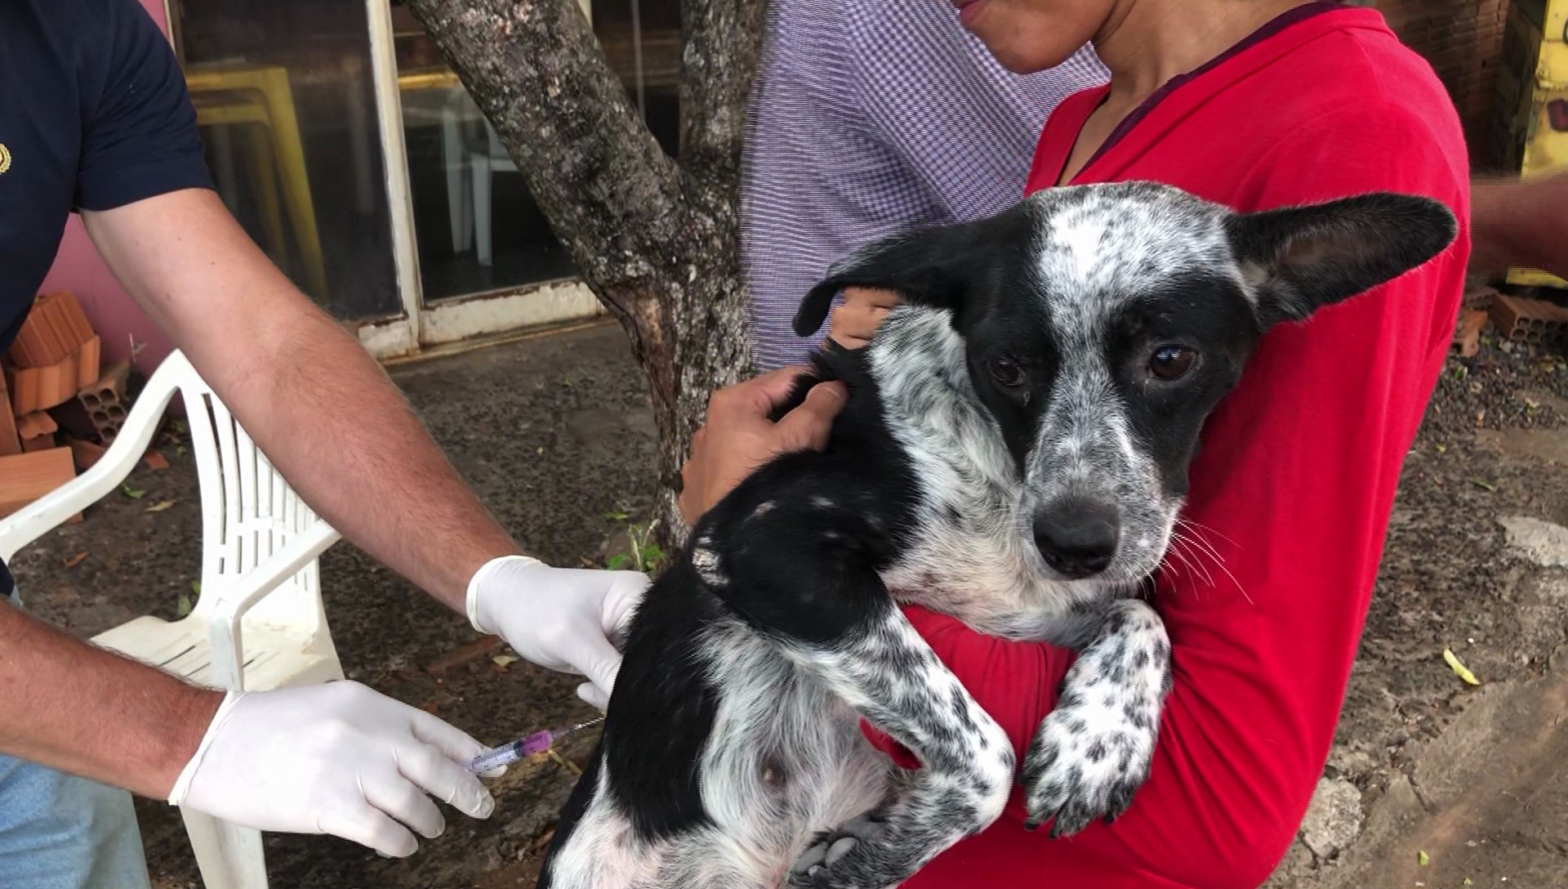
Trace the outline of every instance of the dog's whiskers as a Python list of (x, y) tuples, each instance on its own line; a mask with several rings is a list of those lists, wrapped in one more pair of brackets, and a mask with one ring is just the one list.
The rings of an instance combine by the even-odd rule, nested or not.
[(1195, 579), (1201, 578), (1211, 589), (1215, 586), (1213, 576), (1206, 568), (1199, 557), (1199, 552), (1194, 550), (1192, 542), (1184, 536), (1178, 532), (1171, 537), (1170, 552), (1186, 566)]
[[(1178, 518), (1177, 523), (1180, 527), (1174, 530), (1172, 537), (1173, 549), (1179, 541), (1187, 550), (1187, 554), (1201, 566), (1205, 555), (1225, 575), (1248, 603), (1257, 604), (1225, 563), (1224, 559), (1213, 544), (1202, 536), (1201, 530), (1207, 530), (1220, 536), (1225, 536), (1197, 523)], [(1211, 587), (1217, 587), (1211, 575), (1205, 568), (1204, 572)]]
[(1215, 536), (1224, 542), (1238, 549), (1243, 549), (1235, 541), (1216, 529), (1203, 523), (1179, 516), (1175, 519), (1177, 524), (1202, 534)]

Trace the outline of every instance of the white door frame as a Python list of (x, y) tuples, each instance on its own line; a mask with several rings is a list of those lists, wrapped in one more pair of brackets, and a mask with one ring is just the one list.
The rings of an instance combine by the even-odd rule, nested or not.
[[(580, 279), (565, 279), (425, 304), (421, 281), (391, 13), (389, 0), (366, 0), (379, 135), (383, 153), (397, 283), (403, 312), (399, 317), (361, 322), (358, 331), (361, 342), (379, 359), (417, 354), (421, 348), (604, 314), (603, 307)], [(591, 0), (578, 0), (585, 15), (591, 17)]]

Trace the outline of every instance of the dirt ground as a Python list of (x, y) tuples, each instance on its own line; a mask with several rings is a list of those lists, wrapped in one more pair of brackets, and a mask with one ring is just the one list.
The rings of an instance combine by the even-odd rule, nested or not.
[[(1500, 519), (1522, 516), (1568, 526), (1568, 372), (1561, 356), (1488, 343), (1475, 359), (1451, 359), (1407, 465), (1377, 592), (1319, 801), (1274, 887), (1561, 885), (1568, 860), (1568, 776), (1556, 767), (1568, 759), (1567, 570), (1535, 564), (1510, 542)], [(644, 517), (654, 489), (652, 413), (621, 331), (604, 324), (395, 368), (392, 373), (461, 472), (529, 551), (562, 566), (600, 559), (605, 541)], [(593, 715), (573, 694), (574, 682), (519, 663), (502, 666), (465, 623), (344, 543), (322, 559), (328, 618), (348, 676), (436, 713), (492, 743)], [(85, 637), (143, 612), (171, 618), (198, 575), (199, 516), (193, 468), (173, 443), (164, 444), (170, 470), (139, 469), (123, 492), (20, 556), (14, 567), (30, 610)], [(421, 889), (531, 887), (539, 849), (592, 738), (566, 743), (563, 760), (515, 767), (494, 786), (499, 808), (487, 823), (451, 816), (447, 833), (407, 861), (392, 862), (335, 838), (267, 836), (269, 869), (274, 886)], [(155, 887), (177, 889), (201, 885), (178, 816), (166, 804), (138, 803)], [(1448, 646), (1483, 680), (1478, 689), (1462, 684), (1440, 657)], [(1549, 543), (1534, 561), (1568, 558)]]

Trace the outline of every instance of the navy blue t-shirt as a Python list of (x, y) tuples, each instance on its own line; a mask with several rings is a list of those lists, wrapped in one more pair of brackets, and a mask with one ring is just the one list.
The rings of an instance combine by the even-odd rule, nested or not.
[(184, 79), (168, 41), (137, 0), (0, 0), (0, 157), (0, 354), (10, 346), (56, 254), (71, 210), (106, 210), (179, 189), (212, 186)]

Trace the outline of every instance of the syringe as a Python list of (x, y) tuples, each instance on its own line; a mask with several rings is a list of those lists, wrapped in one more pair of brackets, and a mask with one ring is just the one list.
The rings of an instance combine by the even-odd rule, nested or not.
[(471, 774), (482, 774), (509, 765), (523, 758), (546, 752), (559, 740), (580, 730), (594, 726), (603, 721), (603, 716), (590, 721), (561, 729), (539, 731), (514, 742), (492, 749), (475, 757), (466, 768)]

